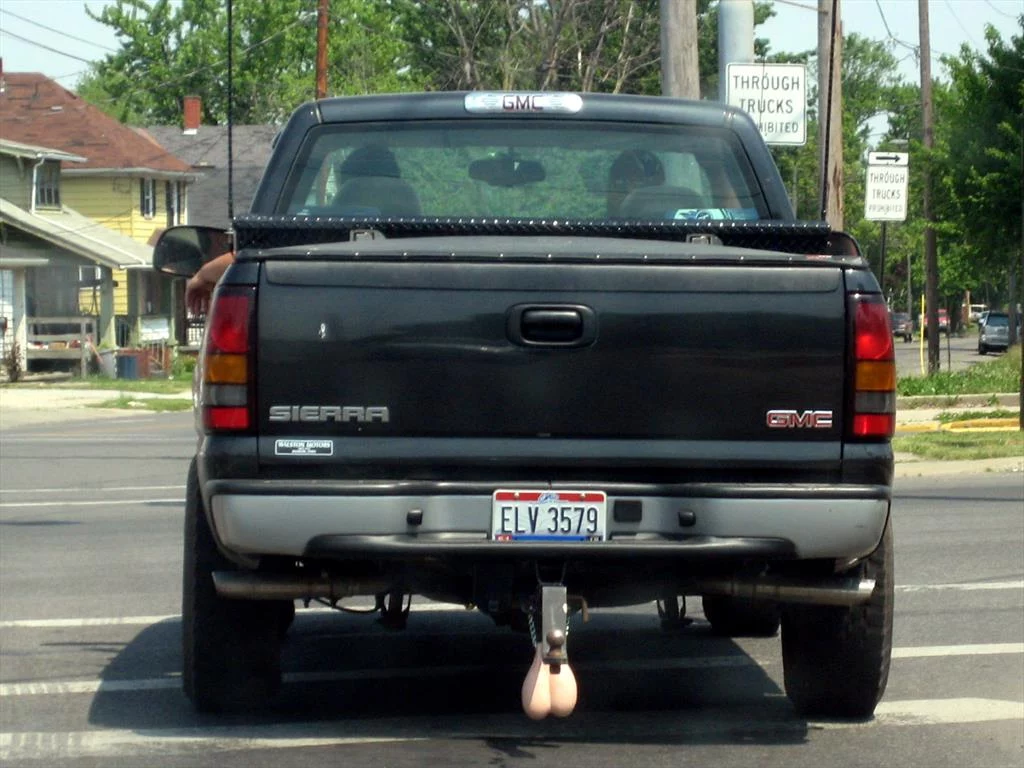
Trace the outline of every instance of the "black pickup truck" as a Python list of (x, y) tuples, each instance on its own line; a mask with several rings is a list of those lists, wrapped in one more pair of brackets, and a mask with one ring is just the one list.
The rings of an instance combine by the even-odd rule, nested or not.
[[(892, 648), (893, 548), (890, 518), (895, 369), (888, 309), (853, 239), (819, 222), (797, 222), (769, 152), (748, 115), (720, 104), (598, 94), (452, 92), (327, 99), (299, 107), (280, 134), (249, 212), (234, 219), (236, 259), (215, 291), (197, 373), (198, 450), (188, 477), (183, 594), (184, 688), (199, 710), (228, 710), (260, 703), (280, 686), (281, 644), (299, 602), (369, 599), (389, 627), (403, 627), (411, 596), (475, 606), (499, 623), (530, 630), (537, 652), (527, 688), (570, 671), (565, 623), (584, 608), (657, 603), (665, 626), (680, 622), (687, 596), (702, 596), (704, 613), (716, 633), (781, 637), (786, 693), (803, 715), (869, 716), (885, 689)], [(186, 227), (167, 230), (155, 250), (157, 268), (186, 276), (213, 255), (211, 231)], [(531, 717), (571, 712), (573, 701), (526, 707)]]

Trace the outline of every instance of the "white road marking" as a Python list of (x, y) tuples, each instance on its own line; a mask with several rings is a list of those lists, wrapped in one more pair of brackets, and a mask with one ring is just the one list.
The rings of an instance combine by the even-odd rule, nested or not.
[(77, 501), (33, 502), (6, 502), (0, 503), (0, 508), (12, 509), (17, 508), (77, 507), (115, 506), (128, 505), (135, 505), (151, 503), (174, 503), (184, 505), (185, 501), (183, 498), (160, 498), (154, 499), (109, 500)]
[[(24, 732), (0, 734), (0, 761), (44, 760), (51, 764), (63, 761), (96, 758), (159, 756), (265, 749), (291, 749), (330, 746), (340, 747), (370, 744), (402, 743), (455, 738), (480, 740), (499, 736), (507, 738), (565, 738), (550, 721), (533, 724), (515, 712), (498, 716), (488, 715), (459, 718), (459, 725), (442, 731), (433, 717), (392, 719), (353, 723), (325, 721), (254, 726), (220, 726), (179, 729), (155, 729), (142, 732), (130, 730), (99, 730), (68, 732)], [(710, 732), (746, 733), (785, 732), (803, 733), (821, 730), (860, 729), (1009, 721), (1024, 721), (1024, 703), (994, 699), (955, 698), (880, 702), (873, 721), (862, 722), (783, 720), (758, 720), (756, 713), (724, 710), (672, 713), (654, 713), (640, 726), (643, 733), (671, 733), (674, 737), (704, 736)], [(576, 716), (581, 728), (599, 732), (605, 720), (604, 713), (582, 711)], [(371, 729), (388, 736), (365, 735)], [(364, 735), (352, 735), (354, 729), (363, 729)]]
[(925, 646), (893, 648), (892, 658), (921, 658), (978, 655), (1024, 654), (1024, 643), (1000, 643), (998, 644), (975, 644), (936, 646)]
[(23, 494), (70, 493), (97, 493), (101, 492), (110, 493), (149, 491), (184, 490), (187, 486), (179, 484), (177, 485), (137, 486), (93, 486), (61, 488), (27, 489), (16, 489), (4, 488), (0, 489), (0, 495)]
[[(399, 737), (327, 736), (317, 735), (317, 728), (305, 725), (300, 728), (282, 725), (250, 728), (216, 728), (148, 731), (144, 733), (126, 730), (114, 730), (58, 733), (40, 732), (0, 733), (0, 762), (19, 760), (45, 760), (47, 764), (55, 764), (60, 760), (74, 760), (90, 758), (112, 758), (118, 756), (141, 757), (144, 753), (154, 757), (200, 749), (210, 752), (255, 749), (282, 749), (393, 743), (424, 740), (428, 737)], [(290, 735), (303, 732), (310, 735)]]
[(1024, 590), (1024, 579), (1008, 581), (964, 583), (931, 584), (917, 585), (896, 585), (894, 589), (898, 592), (907, 592), (907, 593), (948, 590), (955, 591), (1017, 590)]
[[(0, 685), (0, 699), (16, 697), (128, 692), (179, 688), (181, 683), (177, 677), (124, 680), (32, 681)], [(759, 667), (765, 668), (777, 665), (778, 660), (760, 659), (738, 654), (722, 656), (613, 660), (578, 663), (576, 668), (582, 673), (661, 671)], [(295, 684), (365, 680), (443, 678), (493, 671), (494, 666), (476, 664), (472, 665), (446, 665), (297, 673), (283, 675), (284, 684)], [(951, 646), (906, 647), (893, 649), (893, 659), (927, 658), (944, 656), (1007, 655), (1024, 654), (1024, 643)]]
[[(96, 627), (111, 626), (147, 626), (170, 620), (179, 621), (181, 618), (180, 614), (156, 616), (100, 617), (92, 618), (20, 619), (0, 621), (0, 629), (12, 629), (16, 628), (29, 629)], [(411, 612), (452, 612), (469, 613), (476, 609), (467, 610), (464, 605), (435, 602), (427, 602), (419, 603), (413, 602)], [(298, 616), (314, 614), (340, 614), (338, 610), (323, 606), (317, 606), (309, 608), (300, 608), (296, 611)], [(363, 606), (346, 604), (346, 607), (371, 608), (372, 604)]]
[[(1024, 720), (1024, 702), (976, 698), (955, 698), (951, 699), (930, 699), (880, 702), (876, 708), (874, 722), (879, 725), (896, 726), (957, 724), (1003, 721)], [(863, 727), (868, 724), (829, 722), (813, 724), (824, 729)]]
[(0, 621), (0, 629), (25, 628), (33, 629), (38, 628), (71, 628), (90, 627), (152, 625), (168, 620), (180, 620), (180, 615), (168, 615), (164, 616), (145, 616), (102, 618), (59, 619), (29, 619)]

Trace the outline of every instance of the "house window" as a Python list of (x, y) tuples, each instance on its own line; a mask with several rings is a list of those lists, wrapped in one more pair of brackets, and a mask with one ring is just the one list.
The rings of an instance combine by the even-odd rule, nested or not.
[(175, 226), (181, 223), (181, 201), (179, 195), (179, 187), (175, 182), (165, 181), (166, 225), (169, 227)]
[(140, 187), (140, 211), (143, 216), (148, 219), (154, 217), (156, 212), (156, 181), (153, 179), (142, 179)]
[(60, 163), (47, 161), (37, 169), (35, 197), (35, 202), (37, 207), (60, 208)]

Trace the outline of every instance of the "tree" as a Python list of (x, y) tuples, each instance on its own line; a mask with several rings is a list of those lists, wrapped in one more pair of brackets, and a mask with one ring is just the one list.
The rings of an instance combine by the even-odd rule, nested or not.
[[(166, 0), (121, 0), (89, 15), (117, 32), (121, 49), (97, 64), (78, 86), (79, 94), (124, 122), (135, 124), (171, 124), (180, 122), (183, 96), (193, 94), (202, 97), (204, 123), (224, 123), (227, 117), (226, 86), (227, 65), (226, 6), (225, 0), (184, 0), (178, 5)], [(237, 123), (278, 122), (315, 93), (315, 0), (233, 0), (234, 118)], [(401, 70), (406, 50), (393, 29), (387, 6), (367, 0), (333, 0), (329, 52), (331, 90), (335, 93), (366, 93), (378, 90), (406, 90), (420, 86)]]
[[(422, 75), (436, 89), (535, 89), (660, 94), (660, 9), (658, 0), (409, 0), (391, 0), (390, 5), (403, 20), (401, 25), (412, 53), (411, 68)], [(699, 65), (703, 92), (712, 94), (717, 87), (717, 2), (698, 0)], [(773, 14), (770, 3), (758, 2), (755, 11), (755, 24), (761, 24)], [(757, 40), (757, 50), (763, 53), (766, 42)]]
[(1007, 283), (1010, 314), (1015, 312), (1022, 267), (1022, 227), (1024, 223), (1024, 56), (1024, 35), (1014, 36), (1006, 43), (993, 27), (986, 29), (987, 53), (974, 52), (964, 45), (958, 56), (943, 59), (951, 78), (950, 88), (938, 104), (942, 120), (938, 127), (941, 152), (937, 160), (946, 201), (946, 215), (956, 223), (955, 232), (960, 248), (982, 275), (1002, 274)]

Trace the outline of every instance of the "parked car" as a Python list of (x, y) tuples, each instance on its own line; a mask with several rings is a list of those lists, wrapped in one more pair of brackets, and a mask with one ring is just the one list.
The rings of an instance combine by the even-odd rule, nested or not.
[(969, 304), (969, 321), (974, 322), (980, 322), (983, 316), (988, 310), (988, 305), (984, 304)]
[[(938, 324), (940, 334), (944, 333), (948, 335), (950, 327), (948, 312), (945, 308), (938, 308)], [(921, 325), (925, 338), (928, 334), (928, 325), (927, 312), (922, 317)]]
[(1009, 317), (1007, 313), (989, 311), (983, 323), (979, 326), (978, 349), (978, 354), (985, 355), (991, 350), (997, 350), (1006, 351), (1009, 344)]
[(891, 314), (891, 320), (892, 332), (894, 336), (901, 337), (906, 342), (911, 342), (913, 333), (913, 323), (909, 313), (897, 312)]

